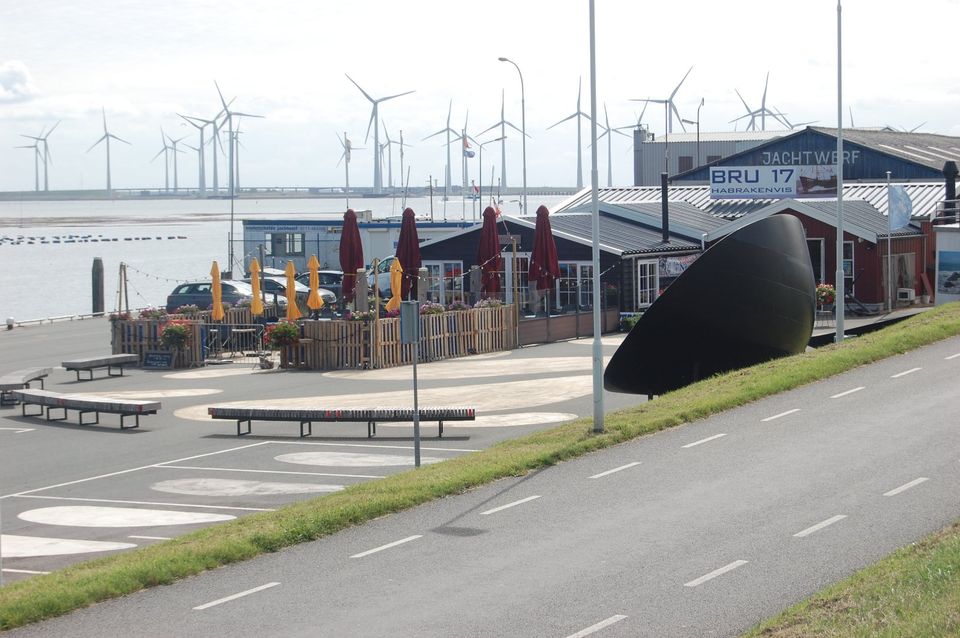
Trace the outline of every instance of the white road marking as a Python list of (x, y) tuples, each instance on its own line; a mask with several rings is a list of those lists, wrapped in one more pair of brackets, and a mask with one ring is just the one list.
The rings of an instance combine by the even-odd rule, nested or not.
[[(274, 457), (275, 460), (284, 463), (332, 467), (364, 468), (369, 467), (396, 467), (413, 466), (415, 462), (413, 455), (379, 454), (371, 453), (367, 454), (355, 452), (312, 451), (310, 452), (298, 452), (278, 455)], [(441, 457), (423, 456), (420, 460), (423, 465), (437, 463), (447, 459)]]
[(156, 540), (160, 541), (171, 540), (171, 537), (150, 536), (144, 535), (130, 535), (127, 537), (133, 539), (152, 540)]
[(689, 587), (695, 587), (717, 577), (748, 563), (746, 560), (738, 560), (689, 582), (685, 583), (684, 586)]
[(945, 357), (945, 360), (952, 360), (952, 359), (960, 357), (960, 353), (959, 353)]
[(796, 408), (762, 419), (761, 418), (761, 422), (768, 422), (800, 411), (800, 409)]
[(299, 483), (214, 478), (207, 477), (203, 478), (186, 478), (161, 481), (151, 484), (150, 489), (156, 491), (191, 496), (211, 496), (228, 498), (247, 496), (303, 495), (312, 494), (330, 493), (343, 490), (345, 486), (337, 484)]
[(151, 502), (124, 500), (108, 499), (83, 498), (79, 497), (64, 497), (43, 495), (27, 494), (14, 494), (13, 497), (69, 501), (107, 503), (141, 505), (162, 506), (192, 508), (234, 510), (245, 511), (264, 512), (275, 511), (275, 509), (223, 506), (192, 504), (164, 502)]
[(606, 627), (621, 621), (628, 617), (625, 615), (615, 615), (582, 630), (570, 635), (566, 638), (583, 638), (597, 632)]
[(891, 378), (897, 378), (905, 376), (914, 372), (922, 370), (922, 367), (917, 367), (892, 375), (891, 374)]
[(929, 478), (925, 477), (920, 477), (899, 487), (898, 487), (883, 494), (885, 496), (893, 496), (903, 492), (913, 487), (929, 480)]
[(254, 447), (266, 445), (268, 441), (255, 443), (236, 447), (209, 453), (200, 454), (173, 460), (158, 464), (152, 464), (76, 480), (6, 495), (0, 495), (0, 500), (14, 496), (20, 496), (95, 480), (102, 479), (152, 468), (169, 463), (176, 463)]
[(34, 431), (34, 428), (26, 428), (4, 427), (0, 427), (0, 431), (11, 431), (15, 434), (18, 434), (26, 432)]
[(2, 569), (3, 572), (24, 574), (37, 575), (45, 575), (51, 573), (46, 571), (40, 571), (19, 569), (7, 568)]
[(377, 479), (385, 477), (378, 475), (364, 475), (350, 474), (328, 473), (297, 471), (263, 470), (248, 469), (228, 468), (222, 468), (195, 466), (163, 465), (157, 468), (170, 469), (177, 469), (197, 471), (216, 471), (246, 473), (285, 474), (286, 475), (306, 475), (311, 476), (334, 477), (358, 478), (367, 479)]
[(865, 389), (865, 386), (860, 386), (831, 396), (830, 399), (835, 399), (843, 397), (852, 394), (861, 390)]
[(794, 537), (801, 538), (812, 534), (847, 517), (844, 515), (837, 515), (832, 517), (794, 534)]
[(202, 610), (234, 600), (280, 585), (280, 582), (271, 582), (264, 585), (229, 596), (201, 605), (194, 607), (193, 610)]
[(188, 525), (216, 523), (235, 519), (234, 515), (203, 512), (184, 512), (180, 511), (121, 507), (87, 506), (56, 506), (29, 510), (18, 514), (17, 518), (29, 522), (60, 526), (106, 528)]
[(488, 515), (532, 501), (541, 497), (540, 495), (534, 495), (529, 497), (512, 502), (505, 505), (494, 508), (480, 513), (480, 515)]
[(396, 546), (421, 538), (423, 535), (413, 535), (403, 539), (363, 552), (350, 556), (352, 558), (361, 558)]
[[(334, 443), (303, 441), (284, 441), (277, 440), (265, 442), (270, 444), (289, 445), (323, 446), (330, 447), (350, 447), (369, 448), (392, 449), (413, 450), (415, 446), (409, 445), (364, 444), (346, 443)], [(468, 453), (481, 451), (478, 449), (472, 449), (421, 447), (421, 450), (430, 451), (439, 451), (462, 452)], [(382, 424), (378, 423), (378, 427)]]
[(109, 542), (47, 537), (27, 536), (3, 534), (0, 538), (0, 545), (2, 545), (3, 556), (7, 558), (19, 558), (57, 556), (125, 550), (138, 547), (132, 543)]
[(640, 464), (640, 462), (634, 462), (596, 474), (587, 478), (594, 479), (604, 477), (611, 474), (636, 466)]
[(726, 436), (726, 433), (722, 433), (716, 435), (699, 440), (682, 446), (682, 448), (691, 448), (720, 438)]

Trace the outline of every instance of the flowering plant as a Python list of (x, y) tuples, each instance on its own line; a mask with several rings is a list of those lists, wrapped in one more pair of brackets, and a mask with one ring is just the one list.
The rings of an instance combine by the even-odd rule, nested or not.
[(432, 302), (425, 302), (419, 307), (420, 315), (441, 314), (446, 310), (445, 306), (441, 304)]
[(829, 284), (821, 283), (816, 286), (816, 301), (818, 305), (828, 305), (834, 303), (836, 294), (835, 287)]
[(266, 327), (265, 340), (273, 347), (281, 347), (295, 344), (299, 341), (300, 331), (296, 323), (283, 321)]
[(178, 314), (190, 315), (194, 315), (199, 314), (200, 310), (198, 306), (194, 304), (185, 304), (185, 305), (178, 307), (175, 312)]
[(166, 317), (167, 313), (165, 308), (148, 307), (139, 311), (139, 319), (162, 319)]
[(159, 336), (164, 347), (178, 350), (184, 347), (192, 334), (191, 327), (188, 322), (181, 320), (171, 320), (163, 325)]
[(468, 310), (470, 307), (469, 305), (461, 301), (455, 301), (447, 306), (447, 310), (452, 311)]
[(132, 315), (128, 312), (114, 312), (109, 315), (109, 320), (111, 321), (130, 320)]
[(371, 321), (373, 318), (373, 311), (347, 311), (344, 316), (345, 319), (351, 321)]
[(493, 308), (500, 307), (504, 305), (503, 301), (497, 298), (484, 298), (479, 300), (478, 300), (474, 307), (477, 308)]

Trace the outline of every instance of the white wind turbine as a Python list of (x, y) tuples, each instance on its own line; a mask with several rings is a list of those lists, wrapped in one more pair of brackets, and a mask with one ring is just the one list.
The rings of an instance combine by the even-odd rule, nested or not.
[[(198, 194), (203, 198), (206, 194), (205, 169), (205, 156), (203, 150), (205, 146), (205, 134), (204, 130), (207, 125), (216, 125), (216, 117), (212, 120), (207, 120), (197, 117), (177, 114), (189, 124), (198, 130), (199, 134), (199, 146), (197, 147), (189, 147), (195, 150), (199, 148), (198, 161)], [(216, 163), (216, 147), (214, 147), (214, 160)]]
[(171, 147), (167, 143), (167, 137), (161, 126), (161, 138), (163, 146), (151, 160), (151, 163), (157, 159), (161, 154), (164, 155), (165, 181), (164, 191), (169, 191), (169, 156), (168, 154)]
[[(216, 82), (214, 83), (221, 101), (223, 114), (225, 112), (225, 119), (228, 126), (228, 151), (229, 177), (228, 184), (230, 197), (233, 197), (236, 193), (236, 176), (238, 169), (235, 159), (236, 150), (234, 144), (235, 138), (233, 124), (233, 117), (248, 117), (263, 118), (264, 116), (235, 111), (231, 111), (229, 107), (233, 102), (235, 98), (228, 102), (224, 99), (222, 92)], [(222, 130), (222, 123), (220, 127)]]
[[(619, 127), (615, 127), (615, 130), (620, 131), (630, 130), (635, 131), (643, 128), (642, 121), (646, 110), (649, 105), (649, 102), (645, 102), (640, 114), (637, 118), (637, 120), (635, 124), (628, 125)], [(631, 150), (635, 150), (635, 145), (636, 139), (635, 135), (630, 135), (632, 141), (631, 144)]]
[(352, 156), (352, 150), (362, 150), (362, 147), (354, 147), (348, 137), (345, 131), (342, 138), (338, 135), (338, 139), (343, 149), (343, 153), (338, 161), (337, 166), (343, 161), (345, 169), (345, 185), (346, 207), (350, 208), (349, 197), (350, 193), (349, 176), (349, 166)]
[(756, 121), (759, 116), (760, 120), (760, 130), (765, 131), (766, 116), (769, 115), (780, 123), (788, 128), (793, 128), (775, 111), (766, 107), (766, 100), (769, 78), (769, 71), (766, 76), (760, 109), (752, 110), (737, 89), (735, 92), (741, 100), (747, 113), (730, 121), (733, 123), (750, 116), (750, 120), (745, 130), (758, 130), (756, 126)]
[(398, 142), (390, 139), (390, 137), (385, 122), (382, 123), (386, 142), (381, 145), (381, 167), (382, 165), (382, 151), (384, 147), (387, 151), (388, 179), (388, 188), (392, 190), (393, 189), (392, 168), (392, 148), (390, 148)]
[(451, 179), (451, 155), (450, 151), (451, 141), (451, 132), (459, 140), (459, 133), (450, 127), (450, 120), (452, 112), (452, 99), (448, 108), (448, 115), (446, 121), (446, 127), (422, 139), (425, 140), (442, 133), (446, 133), (446, 152), (447, 158), (445, 170), (445, 179), (443, 200), (446, 201), (449, 196), (449, 190)]
[(687, 72), (668, 97), (660, 99), (633, 99), (630, 101), (638, 101), (664, 104), (666, 112), (665, 123), (665, 133), (672, 133), (673, 116), (675, 115), (680, 124), (681, 128), (685, 133), (685, 127), (678, 110), (674, 102), (674, 99), (680, 88), (692, 70), (692, 65)]
[[(39, 192), (40, 189), (39, 184), (39, 163), (41, 155), (39, 143), (35, 140), (33, 144), (17, 146), (15, 148), (33, 149), (34, 153), (35, 171), (35, 191)], [(30, 137), (29, 135), (24, 137)]]
[(612, 137), (614, 133), (619, 134), (625, 137), (632, 137), (618, 129), (610, 127), (609, 119), (606, 105), (604, 102), (604, 113), (605, 119), (604, 132), (596, 138), (598, 141), (607, 135), (608, 143), (608, 188), (612, 187)]
[(583, 189), (582, 161), (582, 146), (581, 123), (581, 118), (586, 119), (588, 122), (592, 120), (589, 115), (580, 110), (581, 99), (582, 77), (578, 82), (577, 110), (572, 114), (546, 128), (548, 130), (564, 122), (572, 119), (576, 119), (577, 125), (577, 189)]
[(502, 91), (501, 108), (501, 116), (499, 121), (478, 134), (481, 136), (487, 132), (497, 127), (500, 127), (501, 163), (501, 187), (505, 189), (507, 185), (506, 158), (505, 154), (506, 126), (509, 126), (521, 134), (523, 132), (510, 122), (505, 120), (505, 112), (504, 91)]
[(470, 149), (470, 142), (478, 144), (477, 140), (467, 133), (468, 127), (469, 111), (467, 109), (464, 126), (458, 139), (462, 142), (462, 186), (461, 195), (466, 194), (468, 189), (468, 164), (467, 159), (472, 158), (474, 154)]
[(365, 144), (369, 139), (370, 128), (374, 127), (374, 178), (373, 189), (374, 193), (380, 193), (382, 189), (382, 177), (380, 165), (379, 122), (378, 108), (380, 103), (395, 98), (415, 92), (413, 90), (376, 99), (372, 97), (349, 76), (345, 74), (347, 78), (351, 81), (372, 104), (372, 108), (371, 115), (365, 139)]
[(51, 133), (56, 129), (60, 122), (59, 120), (46, 132), (42, 129), (39, 136), (22, 135), (20, 136), (35, 140), (36, 144), (42, 144), (43, 151), (38, 150), (43, 165), (44, 175), (44, 184), (43, 191), (49, 191), (49, 165), (52, 164), (52, 157), (49, 150), (48, 138)]
[(110, 133), (107, 128), (105, 113), (105, 109), (102, 108), (104, 133), (102, 137), (95, 142), (87, 151), (88, 153), (101, 142), (105, 142), (106, 154), (106, 188), (108, 196), (112, 196), (111, 170), (110, 159), (110, 142), (111, 138), (126, 144), (130, 146), (129, 142)]
[(178, 184), (178, 162), (177, 153), (185, 153), (181, 150), (178, 150), (177, 146), (185, 137), (174, 139), (167, 134), (167, 139), (170, 143), (172, 154), (174, 173), (174, 193), (178, 193), (179, 189)]

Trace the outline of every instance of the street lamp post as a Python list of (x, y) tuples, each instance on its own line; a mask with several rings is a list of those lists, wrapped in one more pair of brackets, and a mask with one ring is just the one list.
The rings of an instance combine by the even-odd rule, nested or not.
[[(521, 128), (522, 150), (523, 177), (522, 204), (522, 214), (528, 214), (527, 195), (527, 177), (526, 152), (525, 113), (525, 102), (524, 85), (522, 73), (518, 65), (511, 60), (505, 57), (499, 57), (498, 60), (502, 62), (507, 62), (513, 65), (518, 72), (521, 86), (521, 103), (522, 119)], [(481, 177), (481, 191), (482, 189), (482, 175)]]
[[(502, 136), (478, 144), (479, 150), (478, 154), (479, 164), (478, 170), (480, 182), (479, 196), (480, 208), (483, 209), (482, 188), (482, 155), (483, 147), (487, 144), (504, 140), (507, 136)], [(493, 186), (491, 182), (491, 197), (492, 195)]]
[(700, 150), (700, 110), (704, 104), (705, 99), (701, 97), (701, 101), (697, 109), (697, 116), (695, 121), (691, 121), (685, 119), (681, 120), (685, 123), (696, 125), (696, 149), (697, 161), (696, 165), (698, 169), (702, 164)]

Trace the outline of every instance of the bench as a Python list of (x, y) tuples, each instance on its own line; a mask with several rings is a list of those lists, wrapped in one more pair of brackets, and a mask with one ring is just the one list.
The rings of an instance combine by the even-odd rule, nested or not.
[[(251, 421), (298, 421), (300, 425), (300, 437), (312, 435), (312, 422), (367, 422), (367, 438), (372, 438), (376, 433), (376, 422), (409, 422), (414, 420), (414, 410), (394, 408), (356, 408), (346, 409), (247, 407), (209, 406), (208, 411), (209, 416), (216, 419), (226, 419), (237, 420), (237, 436), (251, 433)], [(475, 408), (428, 407), (419, 409), (419, 421), (437, 421), (439, 425), (439, 436), (442, 437), (444, 421), (475, 421)], [(246, 422), (246, 430), (242, 431), (241, 426)]]
[[(98, 425), (100, 412), (120, 415), (120, 428), (125, 429), (139, 427), (139, 415), (154, 414), (161, 408), (160, 402), (154, 401), (129, 400), (110, 397), (100, 397), (77, 394), (68, 394), (36, 389), (19, 389), (11, 392), (21, 402), (23, 416), (43, 416), (45, 407), (47, 421), (66, 420), (68, 410), (78, 410), (80, 425)], [(40, 412), (27, 414), (27, 405), (40, 405)], [(125, 417), (135, 416), (135, 426), (125, 426)], [(55, 409), (60, 409), (64, 411), (61, 417), (53, 418), (50, 412)], [(84, 422), (84, 414), (95, 413), (95, 420)]]
[(43, 379), (51, 373), (51, 368), (27, 368), (7, 373), (0, 377), (0, 405), (12, 405), (17, 403), (12, 394), (12, 390), (22, 389), (31, 387), (31, 382), (36, 381), (40, 381), (40, 387), (44, 388), (44, 383)]
[[(108, 372), (108, 376), (123, 376), (123, 366), (129, 364), (135, 364), (139, 362), (139, 355), (135, 354), (115, 354), (105, 356), (85, 358), (61, 362), (65, 370), (73, 370), (77, 373), (77, 381), (93, 379), (93, 370), (100, 368), (106, 368)], [(80, 374), (81, 371), (86, 371), (90, 376), (86, 379), (81, 379)], [(119, 374), (112, 373), (114, 368), (119, 369)]]

